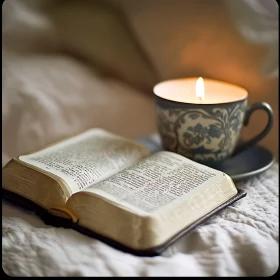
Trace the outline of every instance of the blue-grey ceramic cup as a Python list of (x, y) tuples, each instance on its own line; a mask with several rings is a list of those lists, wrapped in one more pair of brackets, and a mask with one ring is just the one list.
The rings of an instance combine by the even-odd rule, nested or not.
[[(185, 79), (178, 79), (159, 83), (154, 88), (154, 92), (156, 99), (158, 129), (164, 149), (170, 151), (180, 154), (193, 160), (210, 166), (246, 149), (262, 140), (269, 132), (273, 124), (273, 113), (269, 104), (263, 102), (254, 104), (247, 107), (248, 92), (244, 89), (240, 87), (226, 83), (205, 79), (205, 95), (209, 93), (214, 101), (207, 104), (200, 102), (191, 102), (195, 99), (189, 97), (187, 90), (185, 98), (176, 91), (184, 87)], [(257, 135), (250, 140), (239, 145), (238, 144), (242, 127), (248, 125), (251, 114), (257, 110), (264, 110), (268, 116), (268, 121), (266, 127)], [(186, 89), (198, 79), (196, 78), (187, 78)], [(182, 86), (176, 88), (172, 85), (182, 82)], [(216, 87), (215, 83), (219, 84)]]

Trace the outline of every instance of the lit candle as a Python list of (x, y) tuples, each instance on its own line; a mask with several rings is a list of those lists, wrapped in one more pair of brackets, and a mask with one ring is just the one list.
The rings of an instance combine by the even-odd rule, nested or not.
[(248, 95), (247, 90), (239, 86), (216, 80), (199, 78), (195, 77), (196, 78), (185, 78), (165, 81), (158, 84), (154, 87), (154, 93), (159, 97), (169, 100), (179, 102), (197, 104), (217, 104), (228, 103), (237, 101), (245, 99)]

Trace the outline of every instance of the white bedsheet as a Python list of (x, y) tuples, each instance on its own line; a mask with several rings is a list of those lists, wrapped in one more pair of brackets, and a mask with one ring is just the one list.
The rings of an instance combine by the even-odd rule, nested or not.
[(57, 228), (47, 226), (30, 212), (17, 208), (6, 202), (2, 203), (3, 216), (2, 227), (2, 266), (5, 272), (11, 276), (149, 276), (271, 276), (277, 271), (279, 265), (278, 256), (279, 247), (278, 238), (279, 219), (278, 212), (278, 164), (274, 164), (272, 168), (260, 175), (237, 185), (247, 192), (247, 196), (198, 227), (167, 250), (162, 256), (150, 258), (138, 257), (118, 251), (100, 242), (69, 229)]

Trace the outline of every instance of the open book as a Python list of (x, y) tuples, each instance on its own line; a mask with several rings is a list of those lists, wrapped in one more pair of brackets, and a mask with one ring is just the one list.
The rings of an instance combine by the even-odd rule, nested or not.
[(150, 154), (144, 146), (101, 129), (92, 129), (74, 137), (65, 140), (39, 151), (13, 159), (2, 169), (3, 179), (2, 184), (5, 197), (19, 197), (31, 202), (47, 212), (49, 220), (58, 218), (58, 225), (65, 226), (63, 221), (68, 221), (68, 226), (79, 231), (96, 237), (118, 248), (137, 254), (149, 255), (158, 254), (185, 232), (191, 229), (217, 211), (245, 195), (243, 191), (238, 191), (230, 177), (221, 172), (197, 163), (177, 154), (165, 151)]

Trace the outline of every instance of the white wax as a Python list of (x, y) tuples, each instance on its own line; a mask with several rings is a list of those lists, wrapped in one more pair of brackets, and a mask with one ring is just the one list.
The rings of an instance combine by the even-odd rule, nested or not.
[(203, 78), (205, 91), (204, 94), (204, 99), (196, 97), (196, 84), (198, 77), (192, 78), (185, 78), (165, 81), (158, 84), (154, 87), (154, 94), (162, 98), (173, 101), (186, 103), (199, 104), (217, 104), (233, 102), (246, 99), (248, 95), (248, 91), (241, 87), (231, 84), (215, 80)]

